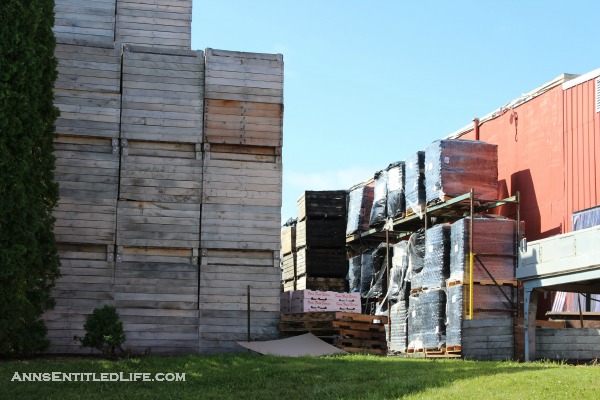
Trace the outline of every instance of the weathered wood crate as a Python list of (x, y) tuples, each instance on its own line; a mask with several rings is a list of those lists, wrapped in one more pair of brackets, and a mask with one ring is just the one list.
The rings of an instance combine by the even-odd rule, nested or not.
[(512, 316), (505, 318), (499, 318), (472, 320), (462, 322), (462, 347), (461, 349), (463, 358), (481, 360), (506, 360), (513, 359), (514, 351), (514, 328)]
[(190, 50), (191, 41), (191, 30), (192, 0), (117, 0), (115, 39), (117, 42), (160, 47), (171, 47)]
[(114, 267), (114, 246), (110, 245), (78, 244), (74, 243), (57, 243), (58, 253), (61, 259), (61, 275), (52, 291), (52, 296), (57, 301), (54, 309), (44, 314), (43, 318), (48, 328), (48, 339), (50, 339), (50, 347), (49, 352), (58, 353), (72, 353), (89, 352), (89, 349), (80, 349), (79, 342), (73, 340), (74, 335), (82, 337), (86, 334), (83, 327), (87, 315), (91, 313), (94, 308), (106, 305), (114, 305), (113, 297)]
[(84, 2), (76, 0), (55, 0), (55, 18), (53, 32), (58, 39), (64, 38), (91, 39), (114, 40), (115, 30), (115, 12), (117, 0), (88, 0)]
[(239, 160), (239, 155), (248, 156), (252, 152), (228, 152), (228, 145), (205, 145), (204, 162), (201, 228), (201, 248), (279, 250), (281, 243), (281, 190), (282, 168), (279, 156), (273, 155), (265, 161), (255, 161)]
[(282, 259), (282, 264), (283, 280), (288, 281), (296, 278), (296, 253), (289, 253), (291, 254), (284, 255)]
[(201, 254), (199, 299), (200, 317), (200, 353), (216, 353), (226, 351), (239, 351), (243, 350), (235, 341), (247, 340), (248, 285), (250, 287), (250, 318), (251, 340), (268, 340), (277, 338), (278, 334), (277, 325), (279, 321), (280, 295), (280, 275), (278, 252), (269, 251), (222, 250), (202, 249)]
[(286, 255), (296, 251), (296, 226), (284, 226), (281, 231), (281, 250), (283, 255)]
[(312, 248), (305, 247), (298, 250), (297, 255), (297, 263), (296, 265), (297, 277), (305, 274), (316, 277), (337, 277), (341, 278), (346, 276), (348, 268), (348, 264), (346, 258), (344, 249)]
[(323, 219), (327, 218), (336, 219), (345, 219), (347, 214), (347, 202), (348, 192), (344, 190), (337, 190), (335, 191), (306, 191), (297, 199), (297, 205), (298, 221), (302, 221), (306, 219)]
[(121, 99), (120, 92), (121, 86), (121, 64), (119, 51), (112, 41), (102, 42), (81, 41), (62, 39), (57, 42), (55, 53), (58, 63), (58, 74), (55, 86), (55, 104), (59, 109), (61, 113), (56, 122), (57, 133), (61, 135), (71, 135), (119, 138), (120, 109)]
[[(259, 146), (282, 147), (283, 105), (278, 103), (264, 103), (245, 101), (215, 99), (207, 98), (205, 106), (206, 110), (204, 118), (205, 141), (209, 143), (217, 143)], [(207, 63), (207, 82), (215, 81), (209, 77), (210, 71)], [(217, 74), (213, 70), (212, 75)], [(227, 74), (226, 72), (219, 75)]]
[(114, 285), (114, 301), (122, 319), (127, 337), (126, 346), (137, 352), (149, 351), (153, 353), (182, 353), (197, 352), (198, 338), (198, 249), (181, 248), (133, 247), (117, 246)]
[(327, 219), (309, 219), (298, 222), (296, 229), (296, 244), (297, 248), (309, 246), (308, 247), (338, 248), (343, 249), (345, 245), (346, 220), (342, 218), (333, 219), (332, 217)]
[(283, 104), (283, 56), (279, 54), (252, 53), (220, 50), (208, 48), (206, 52), (206, 99), (225, 100), (262, 103)]
[(123, 80), (121, 138), (143, 140), (198, 143), (202, 141), (204, 59), (202, 52), (138, 46), (125, 46), (123, 56)]
[(59, 199), (57, 207), (53, 214), (56, 219), (54, 231), (58, 242), (91, 243), (111, 245), (115, 243), (116, 216), (116, 210), (119, 170), (118, 139), (66, 136), (59, 136), (55, 141), (55, 151), (56, 161), (55, 178), (59, 185)]
[(317, 277), (309, 276), (305, 274), (296, 278), (296, 286), (295, 290), (301, 290), (303, 289), (325, 291), (342, 292), (347, 292), (347, 282), (345, 278), (325, 277)]
[(117, 244), (127, 246), (146, 246), (198, 248), (200, 237), (200, 203), (202, 184), (201, 146), (190, 143), (149, 142), (132, 140), (122, 140), (122, 149), (119, 198), (117, 216)]

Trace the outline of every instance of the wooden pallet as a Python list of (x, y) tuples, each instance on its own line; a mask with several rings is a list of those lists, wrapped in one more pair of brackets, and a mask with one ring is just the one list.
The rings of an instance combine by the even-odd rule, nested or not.
[(509, 280), (496, 279), (496, 283), (492, 280), (484, 280), (478, 279), (473, 281), (474, 284), (477, 284), (482, 286), (493, 285), (497, 284), (501, 286), (507, 286), (516, 287), (517, 283), (516, 279), (507, 279)]
[(333, 328), (342, 328), (350, 330), (362, 331), (379, 332), (385, 332), (385, 328), (383, 324), (370, 324), (366, 323), (354, 322), (339, 321), (335, 320), (333, 323)]
[(356, 322), (364, 322), (372, 324), (387, 324), (388, 320), (387, 316), (368, 315), (352, 313), (336, 312), (335, 319), (339, 321)]
[(385, 340), (372, 340), (364, 339), (342, 338), (337, 338), (334, 342), (335, 345), (342, 348), (345, 347), (349, 347), (367, 349), (376, 349), (387, 350), (387, 344)]
[(281, 322), (306, 321), (310, 322), (315, 321), (333, 321), (336, 317), (336, 312), (313, 312), (309, 313), (281, 314)]
[(355, 330), (339, 329), (339, 337), (354, 338), (366, 339), (377, 340), (385, 340), (386, 338), (385, 332), (381, 332), (361, 331)]

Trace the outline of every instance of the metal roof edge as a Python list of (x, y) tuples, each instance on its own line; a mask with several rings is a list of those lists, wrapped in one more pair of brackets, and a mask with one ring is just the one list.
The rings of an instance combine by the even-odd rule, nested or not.
[[(552, 80), (524, 94), (493, 111), (478, 119), (480, 124), (496, 118), (502, 115), (507, 111), (515, 108), (554, 88), (560, 85), (563, 85), (563, 90), (566, 83), (580, 78), (586, 75), (589, 75), (595, 72), (600, 73), (600, 69), (599, 69), (584, 75), (570, 74), (563, 73)], [(456, 139), (470, 131), (473, 130), (473, 124), (471, 123), (445, 137), (445, 139)], [(587, 79), (594, 79), (591, 77)]]
[(579, 76), (575, 78), (563, 83), (562, 90), (566, 90), (573, 87), (585, 82), (593, 79), (599, 76), (600, 76), (600, 68), (599, 68)]

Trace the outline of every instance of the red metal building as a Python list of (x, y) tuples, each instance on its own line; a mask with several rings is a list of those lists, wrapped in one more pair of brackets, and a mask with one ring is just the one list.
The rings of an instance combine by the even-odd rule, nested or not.
[[(474, 120), (472, 124), (454, 133), (449, 137), (467, 139), (477, 139), (498, 145), (499, 163), (500, 198), (508, 197), (519, 191), (521, 195), (521, 217), (525, 222), (525, 235), (530, 241), (572, 231), (571, 216), (573, 212), (600, 205), (600, 68), (581, 76), (563, 74), (547, 84), (528, 93), (484, 117)], [(538, 317), (550, 308), (551, 298), (540, 299)], [(502, 214), (515, 217), (514, 210), (502, 209)]]

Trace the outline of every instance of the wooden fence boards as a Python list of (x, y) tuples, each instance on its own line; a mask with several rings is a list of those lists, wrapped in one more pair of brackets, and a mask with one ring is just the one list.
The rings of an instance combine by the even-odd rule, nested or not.
[(170, 51), (166, 49), (145, 48), (140, 46), (125, 46), (123, 57), (123, 100), (121, 136), (127, 139), (200, 143), (202, 139), (203, 107), (203, 83), (204, 63), (201, 51)]
[(117, 4), (115, 38), (118, 42), (161, 47), (169, 47), (189, 49), (191, 44), (191, 0), (165, 0), (149, 1), (119, 0)]
[(53, 32), (57, 38), (72, 38), (114, 40), (115, 30), (115, 13), (117, 0), (88, 0), (84, 2), (73, 0), (56, 0), (54, 9), (55, 13), (55, 18)]
[(57, 207), (54, 212), (56, 219), (54, 231), (58, 242), (94, 243), (101, 244), (114, 244), (115, 240), (116, 218), (116, 199), (118, 187), (119, 165), (118, 154), (115, 153), (114, 141), (110, 139), (66, 136), (59, 136), (55, 141), (55, 151), (56, 161), (55, 178), (59, 185), (59, 199)]

